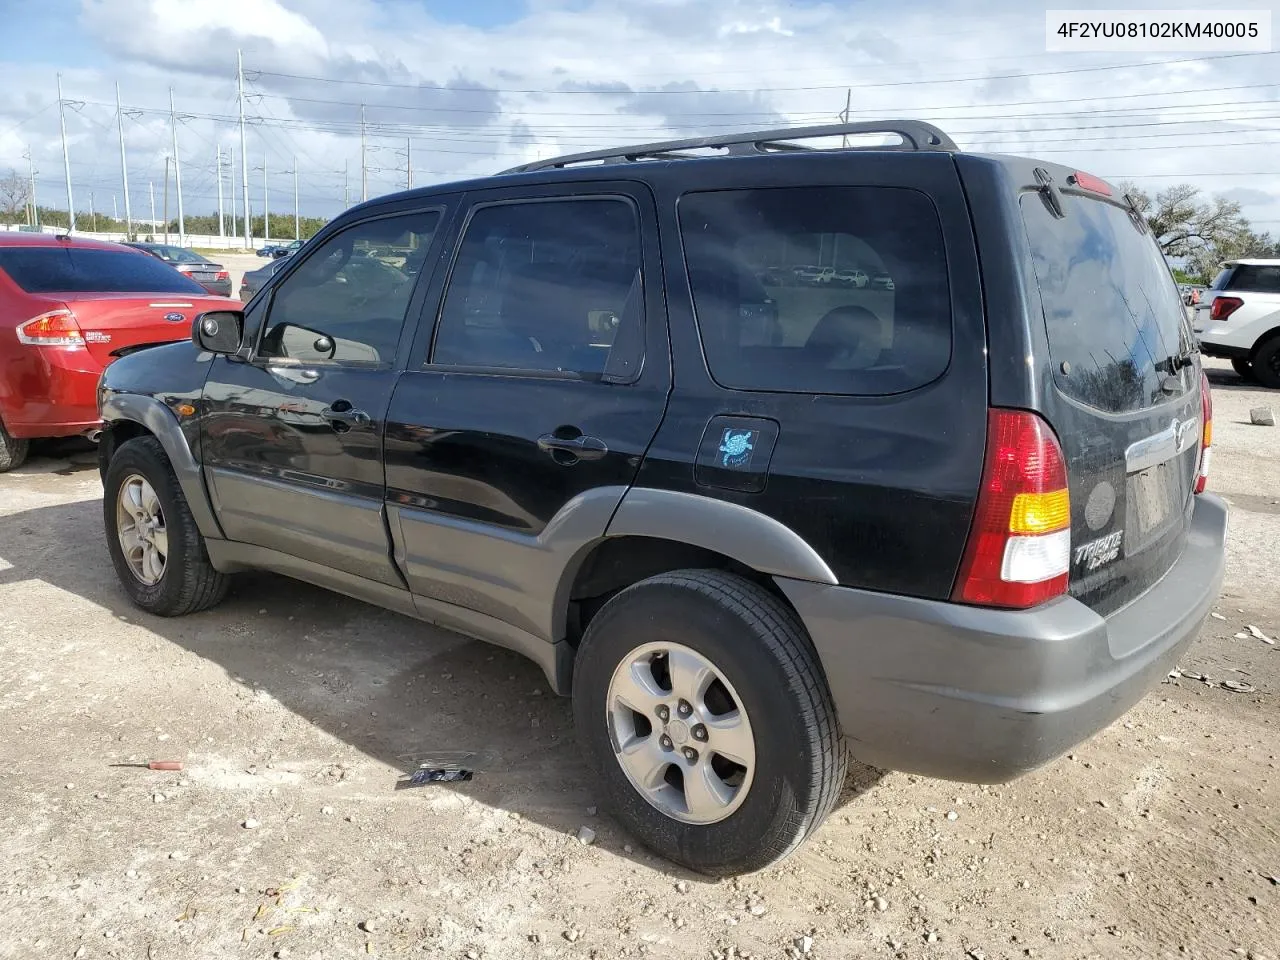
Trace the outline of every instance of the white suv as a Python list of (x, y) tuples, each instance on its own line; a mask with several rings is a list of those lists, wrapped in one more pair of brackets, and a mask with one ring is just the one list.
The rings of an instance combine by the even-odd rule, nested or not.
[(1194, 317), (1194, 328), (1204, 355), (1229, 359), (1237, 372), (1270, 388), (1280, 389), (1280, 259), (1243, 259), (1227, 262), (1197, 306)]

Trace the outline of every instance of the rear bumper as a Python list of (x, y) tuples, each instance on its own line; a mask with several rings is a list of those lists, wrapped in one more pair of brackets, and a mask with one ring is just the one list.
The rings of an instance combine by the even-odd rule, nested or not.
[(101, 422), (97, 407), (97, 385), (102, 372), (102, 366), (84, 349), (32, 348), (11, 366), (10, 373), (15, 389), (1, 398), (0, 410), (9, 433), (18, 438), (38, 438), (74, 436), (100, 426)]
[(1227, 508), (1217, 496), (1199, 495), (1183, 555), (1162, 579), (1136, 601), (1105, 618), (1070, 597), (1027, 611), (991, 610), (779, 578), (778, 582), (797, 608), (817, 647), (852, 755), (873, 766), (962, 781), (988, 783), (1006, 781), (1045, 764), (1121, 716), (1164, 677), (1198, 633), (1218, 594), (1223, 574)]
[(1199, 340), (1200, 352), (1206, 356), (1222, 359), (1232, 360), (1239, 359), (1246, 360), (1250, 358), (1252, 352), (1250, 348), (1220, 344)]
[(227, 281), (213, 281), (200, 284), (210, 294), (227, 297), (232, 297), (232, 284), (229, 278)]

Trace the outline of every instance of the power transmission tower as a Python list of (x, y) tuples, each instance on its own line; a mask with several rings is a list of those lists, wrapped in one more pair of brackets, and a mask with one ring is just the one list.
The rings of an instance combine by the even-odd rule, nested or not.
[(299, 207), (297, 155), (293, 156), (293, 176), (294, 198), (295, 241), (300, 239), (300, 222)]
[(76, 230), (76, 218), (73, 198), (68, 146), (65, 123), (65, 102), (62, 96), (60, 72), (57, 76), (57, 89), (61, 138), (68, 205), (69, 227), (69, 232)]
[(406, 138), (406, 189), (411, 189), (413, 185), (412, 164), (412, 157), (411, 138)]
[(242, 192), (244, 207), (244, 237), (246, 249), (252, 249), (249, 196), (249, 185), (247, 159), (247, 145), (245, 127), (244, 104), (244, 87), (242, 53), (238, 49), (237, 54), (237, 84), (239, 108), (239, 118), (241, 149)]
[(231, 146), (228, 167), (229, 173), (231, 218), (230, 231), (231, 235), (238, 236), (237, 222), (238, 218), (236, 213), (237, 209), (235, 167), (235, 154), (234, 147)]
[(166, 155), (164, 190), (162, 210), (163, 209), (165, 243), (169, 244), (169, 210), (168, 206), (169, 192), (169, 164), (170, 158)]
[[(847, 124), (851, 113), (851, 88), (847, 89), (846, 104), (844, 109), (840, 115), (841, 120)], [(842, 146), (848, 148), (848, 138), (846, 134), (842, 139)]]
[[(185, 246), (185, 228), (183, 204), (177, 128), (177, 119), (174, 104), (173, 88), (170, 86), (170, 116), (172, 132), (174, 173), (176, 189), (179, 241), (180, 245)], [(166, 212), (166, 235), (168, 231), (168, 220)], [(168, 195), (166, 190), (166, 205)]]
[(223, 164), (220, 144), (216, 144), (216, 168), (219, 238), (225, 238), (225, 224), (223, 194)]
[(344, 209), (349, 208), (350, 204), (349, 199), (349, 187), (348, 183), (349, 177), (349, 161), (344, 159), (343, 184), (343, 203)]
[(115, 85), (116, 94), (118, 127), (121, 161), (121, 169), (124, 203), (125, 208), (126, 236), (132, 234), (132, 220), (129, 194), (127, 165), (124, 130), (123, 125), (124, 114), (121, 105), (119, 85), (117, 81)]
[(264, 163), (262, 167), (263, 177), (263, 187), (264, 205), (263, 209), (264, 225), (264, 243), (269, 242), (269, 218), (267, 157), (264, 151)]
[[(149, 180), (148, 184), (149, 186), (150, 209), (151, 217), (151, 232), (154, 233), (156, 224), (154, 196), (154, 181)], [(167, 189), (168, 166), (168, 158), (166, 155), (166, 187)]]

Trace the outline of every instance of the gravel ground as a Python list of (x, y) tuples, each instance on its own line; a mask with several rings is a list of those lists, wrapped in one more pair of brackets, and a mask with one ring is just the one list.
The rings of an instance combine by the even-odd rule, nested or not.
[[(1280, 937), (1280, 725), (1276, 722), (1280, 651), (1249, 634), (1280, 635), (1280, 430), (1249, 425), (1248, 407), (1280, 403), (1280, 395), (1245, 387), (1226, 366), (1215, 364), (1215, 464), (1211, 486), (1233, 502), (1228, 578), (1218, 613), (1173, 677), (1120, 721), (1051, 766), (1008, 785), (984, 788), (856, 768), (834, 817), (799, 854), (775, 869), (734, 881), (708, 882), (649, 857), (595, 809), (591, 780), (573, 743), (568, 703), (549, 696), (536, 668), (511, 654), (269, 574), (243, 577), (219, 609), (177, 621), (138, 613), (119, 591), (101, 536), (101, 490), (90, 449), (46, 445), (22, 471), (0, 477), (0, 925), (0, 957), (167, 958), (408, 956), (422, 954), (461, 958), (765, 957), (1042, 958), (1276, 956)], [(473, 782), (395, 791), (406, 758), (459, 749), (488, 752)], [(117, 765), (173, 758), (186, 762), (180, 773)], [(576, 839), (584, 825), (596, 834), (590, 846)]]

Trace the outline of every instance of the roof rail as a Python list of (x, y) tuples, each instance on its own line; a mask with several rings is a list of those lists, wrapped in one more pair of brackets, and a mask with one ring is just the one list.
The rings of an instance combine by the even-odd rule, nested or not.
[(793, 141), (816, 138), (893, 132), (902, 138), (902, 144), (876, 147), (844, 147), (832, 149), (870, 149), (955, 151), (959, 149), (949, 136), (936, 127), (923, 121), (903, 119), (775, 129), (635, 145), (567, 155), (531, 162), (501, 172), (507, 174), (562, 168), (573, 164), (594, 162), (632, 162), (642, 160), (695, 159), (700, 155), (682, 152), (696, 149), (723, 148), (732, 156), (821, 149), (802, 145)]

